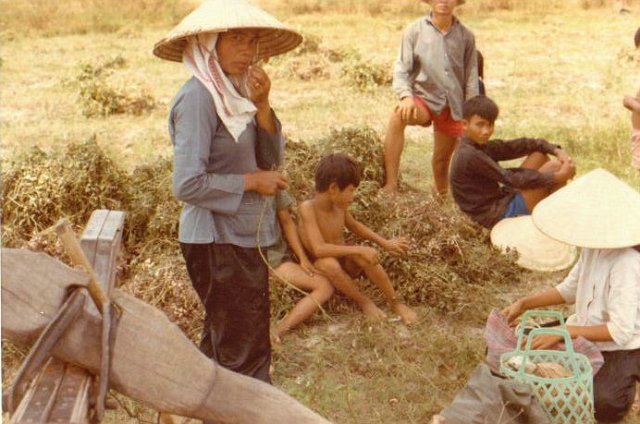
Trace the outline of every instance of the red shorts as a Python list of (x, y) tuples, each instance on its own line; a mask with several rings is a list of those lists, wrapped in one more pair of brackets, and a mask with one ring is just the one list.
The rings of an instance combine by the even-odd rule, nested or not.
[[(430, 116), (434, 126), (434, 131), (442, 133), (448, 136), (457, 138), (462, 136), (464, 132), (464, 125), (462, 121), (457, 121), (452, 118), (450, 108), (446, 107), (437, 115), (431, 112), (425, 100), (419, 96), (412, 96), (415, 102), (426, 110)], [(429, 123), (424, 126), (428, 126), (431, 124)]]

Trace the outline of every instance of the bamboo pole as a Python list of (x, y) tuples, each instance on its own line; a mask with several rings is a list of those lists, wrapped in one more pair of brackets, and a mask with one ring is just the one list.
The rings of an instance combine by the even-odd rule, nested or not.
[(79, 242), (67, 218), (62, 218), (54, 227), (56, 232), (74, 265), (82, 267), (90, 278), (87, 288), (91, 297), (102, 315), (104, 307), (108, 304), (109, 299), (100, 285), (96, 274), (83, 251)]

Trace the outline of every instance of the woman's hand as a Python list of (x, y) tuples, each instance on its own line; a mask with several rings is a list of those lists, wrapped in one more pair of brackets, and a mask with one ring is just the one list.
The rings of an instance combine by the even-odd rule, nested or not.
[(249, 98), (255, 105), (259, 109), (265, 108), (270, 109), (269, 98), (269, 94), (271, 86), (271, 82), (268, 76), (264, 70), (256, 65), (249, 66), (247, 84)]
[(549, 349), (554, 346), (558, 343), (563, 341), (564, 339), (562, 336), (549, 334), (541, 334), (536, 336), (535, 336), (532, 342), (531, 348), (535, 350), (542, 349)]
[(523, 298), (518, 300), (502, 310), (501, 312), (506, 318), (510, 326), (515, 326), (515, 320), (527, 310)]

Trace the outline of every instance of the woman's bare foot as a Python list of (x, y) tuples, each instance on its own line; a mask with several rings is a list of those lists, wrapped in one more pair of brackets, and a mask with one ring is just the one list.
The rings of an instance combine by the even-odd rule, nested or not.
[(370, 301), (360, 305), (361, 308), (365, 315), (370, 318), (376, 320), (382, 320), (386, 318), (386, 314), (372, 302)]
[(390, 308), (397, 314), (401, 317), (405, 325), (409, 325), (417, 321), (418, 318), (416, 313), (410, 308), (406, 305), (402, 303), (397, 303)]

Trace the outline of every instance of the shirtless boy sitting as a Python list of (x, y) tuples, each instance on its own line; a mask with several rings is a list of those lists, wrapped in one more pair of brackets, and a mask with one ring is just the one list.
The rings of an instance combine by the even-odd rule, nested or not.
[(361, 238), (374, 242), (387, 251), (398, 255), (406, 253), (408, 246), (407, 240), (402, 238), (387, 240), (353, 218), (348, 209), (354, 198), (354, 193), (359, 184), (361, 172), (358, 163), (345, 154), (331, 154), (321, 159), (315, 171), (315, 186), (316, 192), (313, 198), (302, 203), (299, 209), (300, 216), (299, 231), (303, 245), (315, 259), (314, 266), (328, 278), (335, 288), (357, 303), (366, 315), (375, 319), (384, 319), (386, 315), (372, 300), (358, 289), (353, 279), (362, 271), (381, 290), (392, 311), (399, 315), (405, 324), (411, 324), (417, 320), (417, 314), (398, 299), (388, 276), (379, 263), (379, 255), (376, 249), (366, 246), (345, 244), (344, 235), (345, 228)]

